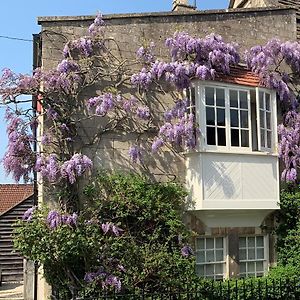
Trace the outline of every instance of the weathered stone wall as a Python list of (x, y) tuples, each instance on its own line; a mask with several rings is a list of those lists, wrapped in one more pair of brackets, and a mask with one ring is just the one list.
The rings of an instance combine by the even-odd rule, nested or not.
[[(145, 40), (155, 42), (159, 53), (156, 53), (161, 57), (166, 57), (168, 53), (164, 45), (165, 39), (173, 34), (176, 30), (185, 31), (194, 36), (203, 37), (211, 33), (221, 34), (227, 42), (235, 41), (241, 46), (241, 51), (254, 45), (264, 43), (274, 37), (284, 40), (291, 40), (296, 39), (296, 22), (295, 13), (293, 9), (274, 8), (272, 9), (240, 9), (236, 10), (200, 11), (164, 13), (131, 14), (121, 15), (106, 15), (105, 20), (107, 25), (106, 35), (116, 40), (118, 44), (122, 58), (130, 60), (135, 57), (136, 51)], [(42, 25), (42, 64), (45, 70), (55, 66), (62, 57), (62, 47), (66, 41), (87, 34), (87, 29), (94, 17), (40, 17), (38, 23)], [(132, 165), (128, 159), (128, 149), (137, 136), (119, 133), (106, 134), (95, 146), (80, 145), (81, 150), (93, 158), (97, 166), (112, 169), (131, 169)], [(175, 175), (184, 178), (185, 170), (183, 158), (169, 151), (159, 159), (153, 160), (153, 156), (145, 157), (145, 162), (148, 166), (141, 171), (158, 174), (166, 173)], [(90, 132), (97, 127), (97, 121), (87, 123), (83, 126), (86, 132)], [(163, 101), (169, 102), (164, 96)], [(82, 140), (85, 134), (82, 132)]]

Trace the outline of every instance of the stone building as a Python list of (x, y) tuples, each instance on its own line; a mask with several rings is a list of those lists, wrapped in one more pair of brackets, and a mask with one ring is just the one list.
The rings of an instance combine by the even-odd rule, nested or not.
[[(152, 166), (152, 170), (163, 169), (168, 173), (175, 174), (181, 181), (186, 183), (194, 204), (188, 214), (187, 223), (199, 235), (195, 242), (197, 261), (197, 270), (198, 275), (217, 279), (249, 275), (262, 276), (276, 260), (274, 250), (274, 238), (271, 233), (273, 222), (273, 212), (278, 209), (279, 193), (279, 171), (277, 149), (277, 125), (276, 98), (274, 92), (260, 87), (257, 78), (250, 72), (237, 68), (232, 76), (224, 79), (220, 82), (194, 82), (192, 93), (198, 120), (205, 135), (200, 138), (199, 146), (196, 151), (176, 156), (170, 153), (160, 162)], [(164, 42), (177, 28), (194, 36), (203, 37), (213, 32), (222, 36), (227, 42), (237, 42), (241, 47), (241, 51), (257, 44), (262, 44), (275, 37), (284, 41), (297, 39), (297, 16), (295, 8), (280, 4), (274, 5), (274, 1), (230, 1), (230, 8), (225, 10), (198, 11), (186, 1), (174, 1), (172, 11), (166, 12), (104, 15), (109, 36), (117, 40), (125, 58), (133, 58), (144, 37), (156, 44), (161, 51), (160, 56), (165, 56)], [(62, 35), (72, 39), (86, 34), (86, 29), (93, 20), (95, 16), (59, 17), (39, 17), (38, 22), (41, 28), (39, 47), (35, 53), (40, 53), (40, 65), (45, 69), (55, 67), (62, 57), (61, 50), (65, 41)], [(93, 159), (99, 167), (114, 169), (130, 169), (131, 165), (127, 157), (131, 137), (114, 134), (105, 137), (96, 151), (83, 145), (81, 150), (86, 153), (93, 152)], [(293, 1), (277, 1), (289, 3)]]

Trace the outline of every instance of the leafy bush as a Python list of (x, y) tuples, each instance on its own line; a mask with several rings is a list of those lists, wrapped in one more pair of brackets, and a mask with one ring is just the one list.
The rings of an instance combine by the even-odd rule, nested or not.
[(182, 221), (182, 213), (186, 194), (182, 187), (174, 183), (153, 183), (139, 176), (115, 174), (115, 175), (102, 174), (93, 181), (84, 191), (86, 198), (84, 206), (79, 216), (60, 211), (45, 209), (32, 209), (27, 212), (15, 230), (16, 235), (15, 246), (24, 256), (43, 265), (46, 281), (62, 292), (67, 299), (69, 294), (84, 294), (95, 298), (100, 292), (112, 290), (130, 292), (134, 289), (153, 290), (157, 291), (167, 288), (179, 288), (194, 276), (194, 260), (189, 258), (189, 248), (185, 245), (190, 235)]

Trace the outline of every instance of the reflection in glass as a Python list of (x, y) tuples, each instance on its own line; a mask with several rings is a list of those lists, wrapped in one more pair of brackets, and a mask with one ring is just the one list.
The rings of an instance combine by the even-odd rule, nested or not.
[(247, 128), (249, 127), (248, 120), (248, 111), (240, 111), (240, 127), (243, 128)]
[(225, 109), (223, 109), (217, 108), (217, 125), (220, 126), (225, 126)]
[(218, 106), (225, 107), (225, 90), (223, 89), (218, 89), (217, 87), (216, 92), (216, 105)]
[(244, 91), (240, 91), (239, 93), (240, 99), (240, 108), (248, 109), (248, 98), (247, 100), (248, 93)]
[(244, 147), (249, 147), (249, 131), (247, 130), (241, 130), (241, 146)]
[(213, 125), (214, 127), (215, 123), (215, 109), (210, 107), (206, 107), (206, 124), (209, 125)]
[(236, 127), (240, 126), (237, 124), (239, 124), (238, 119), (238, 110), (230, 110), (230, 117), (231, 127)]
[(264, 105), (264, 93), (263, 92), (259, 92), (259, 105), (260, 109), (264, 109), (265, 108)]
[(230, 100), (230, 107), (238, 107), (238, 92), (234, 90), (230, 90), (229, 92)]
[(207, 238), (206, 241), (206, 249), (214, 249), (214, 239), (212, 238)]
[(266, 108), (266, 110), (270, 111), (270, 94), (266, 93), (265, 94)]
[(208, 87), (205, 88), (205, 93), (206, 105), (214, 105), (215, 101), (214, 103), (214, 88)]

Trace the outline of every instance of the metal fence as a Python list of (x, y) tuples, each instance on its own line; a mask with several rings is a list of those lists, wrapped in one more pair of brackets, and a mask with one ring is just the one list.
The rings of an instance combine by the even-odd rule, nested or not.
[(129, 300), (133, 299), (142, 300), (197, 300), (269, 300), (275, 300), (279, 299), (286, 300), (300, 300), (300, 278), (292, 280), (288, 279), (281, 280), (259, 279), (234, 280), (224, 281), (204, 281), (194, 286), (188, 286), (184, 289), (171, 288), (157, 292), (153, 291), (151, 292), (139, 289), (130, 293), (103, 293), (96, 296), (84, 295), (73, 297), (61, 297), (57, 291), (53, 293), (52, 298), (54, 300), (67, 300), (71, 299), (82, 300)]

